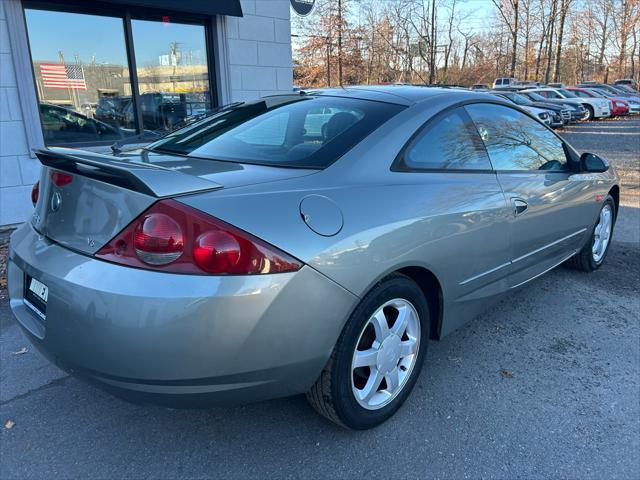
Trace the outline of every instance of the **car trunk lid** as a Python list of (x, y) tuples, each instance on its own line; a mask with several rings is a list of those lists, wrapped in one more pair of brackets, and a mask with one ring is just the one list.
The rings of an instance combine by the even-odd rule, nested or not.
[(71, 249), (89, 254), (94, 254), (124, 228), (159, 199), (271, 181), (308, 174), (314, 172), (309, 170), (268, 167), (153, 153), (143, 150), (127, 153), (117, 157), (79, 150), (62, 148), (52, 148), (36, 151), (37, 155), (44, 167), (41, 173), (39, 198), (31, 222), (38, 232), (56, 242)]

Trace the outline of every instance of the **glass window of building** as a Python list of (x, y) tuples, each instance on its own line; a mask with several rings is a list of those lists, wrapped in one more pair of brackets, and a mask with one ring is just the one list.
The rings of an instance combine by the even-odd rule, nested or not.
[(143, 126), (145, 131), (161, 133), (171, 130), (189, 117), (207, 112), (211, 107), (205, 29), (203, 25), (184, 24), (167, 21), (132, 20), (132, 30)]
[(132, 95), (125, 40), (123, 19), (115, 17), (26, 9), (25, 15), (45, 144), (94, 143), (119, 140), (136, 133), (135, 116), (131, 107)]

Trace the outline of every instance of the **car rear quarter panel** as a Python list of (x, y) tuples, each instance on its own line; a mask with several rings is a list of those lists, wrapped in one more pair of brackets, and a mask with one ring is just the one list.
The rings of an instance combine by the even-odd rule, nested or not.
[[(358, 298), (308, 266), (296, 272), (267, 275), (239, 276), (213, 276), (173, 274), (120, 266), (71, 251), (37, 234), (30, 225), (25, 224), (13, 233), (8, 266), (10, 305), (20, 324), (29, 334), (32, 341), (51, 358), (73, 368), (77, 367), (102, 377), (115, 377), (139, 383), (182, 380), (186, 384), (193, 384), (194, 392), (224, 388), (225, 382), (236, 382), (249, 372), (264, 372), (260, 381), (272, 385), (267, 396), (301, 393), (310, 387), (329, 357), (343, 324), (345, 314), (353, 308)], [(46, 321), (40, 322), (23, 302), (24, 272), (49, 286)], [(286, 374), (296, 371), (296, 375), (286, 378)]]

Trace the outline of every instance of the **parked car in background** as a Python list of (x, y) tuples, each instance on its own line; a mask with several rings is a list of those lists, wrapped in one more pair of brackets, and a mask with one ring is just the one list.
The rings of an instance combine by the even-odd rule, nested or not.
[(623, 86), (617, 86), (599, 83), (593, 82), (587, 82), (576, 85), (578, 87), (583, 88), (588, 88), (597, 89), (597, 91), (603, 91), (610, 95), (617, 96), (621, 95), (630, 97), (631, 98), (640, 99), (640, 93), (636, 92), (632, 92)]
[(558, 105), (569, 110), (570, 122), (575, 122), (584, 118), (587, 114), (587, 110), (582, 105), (571, 102), (567, 102), (561, 99), (550, 98), (546, 98), (532, 91), (522, 90), (518, 91), (518, 93), (535, 102), (542, 103), (549, 103)]
[[(549, 104), (542, 106), (515, 92), (511, 91), (492, 90), (490, 93), (513, 103), (537, 116), (546, 124), (554, 128), (561, 128), (564, 124), (562, 112), (563, 108), (562, 106)], [(567, 109), (566, 113), (567, 123), (569, 118), (569, 112)], [(549, 118), (548, 122), (545, 120)]]
[[(459, 328), (496, 301), (565, 262), (588, 273), (605, 263), (619, 206), (619, 177), (603, 158), (591, 153), (578, 154), (568, 143), (517, 106), (487, 94), (453, 89), (365, 86), (272, 96), (239, 105), (180, 129), (143, 149), (114, 156), (79, 150), (50, 148), (36, 151), (43, 167), (32, 197), (36, 208), (31, 219), (12, 233), (8, 256), (8, 290), (12, 312), (31, 343), (60, 367), (124, 398), (180, 406), (241, 403), (304, 393), (321, 416), (350, 429), (370, 429), (390, 418), (407, 399), (419, 376), (431, 338), (441, 338)], [(310, 134), (304, 129), (308, 115), (326, 115), (324, 124)]]
[(636, 104), (640, 104), (640, 93), (631, 91), (627, 87), (620, 85), (612, 85), (592, 83), (578, 85), (579, 88), (586, 88), (606, 96), (614, 97), (618, 97), (630, 103), (630, 107), (633, 109)]
[[(595, 89), (591, 89), (578, 87), (568, 87), (567, 90), (571, 91), (579, 97), (584, 98), (607, 98), (611, 103), (611, 107), (612, 117), (626, 115), (630, 114), (630, 103), (624, 99), (617, 97), (606, 95), (602, 89), (602, 94)], [(640, 105), (636, 104), (634, 113), (638, 113), (638, 109)]]
[(470, 90), (483, 91), (488, 91), (489, 89), (488, 85), (484, 84), (475, 84), (470, 87)]
[(93, 141), (97, 139), (101, 141), (114, 141), (119, 140), (127, 136), (135, 134), (135, 130), (129, 130), (117, 127), (101, 121), (94, 118), (90, 118), (71, 109), (46, 103), (40, 103), (39, 108), (45, 142), (62, 144), (74, 142)]
[(132, 96), (104, 96), (99, 99), (96, 109), (94, 113), (94, 118), (108, 124), (118, 127), (123, 127), (133, 129), (136, 127), (133, 113), (132, 100)]
[(532, 92), (537, 93), (546, 98), (560, 100), (577, 104), (581, 104), (587, 110), (583, 120), (589, 120), (609, 117), (611, 114), (610, 103), (607, 99), (589, 98), (581, 98), (566, 89), (546, 87), (528, 90)]
[[(207, 111), (208, 102), (198, 97), (206, 96), (206, 94), (196, 93), (147, 92), (140, 95), (140, 106), (144, 128), (149, 131), (166, 132), (181, 124), (190, 117), (199, 115)], [(129, 128), (135, 128), (134, 106), (130, 96), (111, 96), (101, 98), (96, 109), (95, 118), (113, 125)]]
[[(562, 83), (550, 83), (545, 86), (556, 88), (565, 88), (565, 85)], [(543, 86), (545, 85), (540, 85)]]
[(617, 79), (619, 80), (615, 80), (614, 84), (616, 85), (620, 85), (627, 86), (631, 88), (636, 91), (639, 91), (639, 87), (638, 82), (632, 79)]
[(505, 87), (514, 86), (518, 84), (518, 80), (512, 77), (499, 77), (501, 78), (496, 78), (494, 82), (493, 83), (493, 88)]
[(531, 80), (527, 80), (523, 81), (518, 81), (516, 85), (517, 87), (524, 88), (530, 88), (544, 86), (546, 85), (542, 83), (537, 81)]
[(615, 92), (616, 92), (620, 95), (627, 97), (629, 97), (640, 100), (640, 92), (635, 91), (629, 87), (624, 85), (609, 85), (609, 87), (613, 88)]
[(627, 95), (630, 94), (638, 95), (639, 92), (631, 87), (632, 86), (621, 84), (619, 84), (615, 86), (622, 92)]

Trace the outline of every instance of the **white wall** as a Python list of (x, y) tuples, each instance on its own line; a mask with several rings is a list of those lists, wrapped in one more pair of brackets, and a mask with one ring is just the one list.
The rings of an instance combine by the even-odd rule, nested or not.
[(226, 28), (228, 48), (229, 77), (231, 96), (231, 101), (245, 101), (255, 99), (265, 95), (292, 91), (292, 66), (290, 8), (290, 0), (242, 0), (243, 18), (226, 17)]
[(2, 0), (0, 4), (0, 226), (24, 221), (31, 212), (32, 208), (30, 197), (31, 188), (39, 176), (40, 162), (30, 157), (22, 111), (8, 30), (6, 13), (5, 8), (9, 6)]

